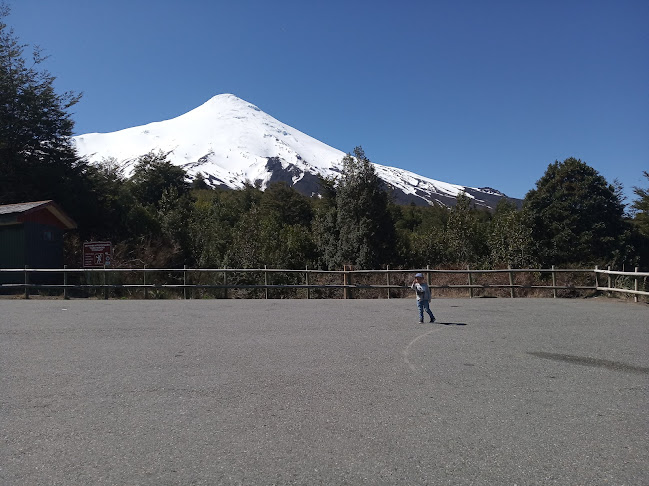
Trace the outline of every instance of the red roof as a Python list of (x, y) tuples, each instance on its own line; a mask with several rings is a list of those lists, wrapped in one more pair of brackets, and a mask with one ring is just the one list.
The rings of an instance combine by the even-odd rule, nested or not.
[(76, 229), (77, 225), (53, 200), (46, 200), (44, 201), (28, 202), (5, 205), (0, 205), (0, 215), (16, 215), (16, 222), (23, 222), (30, 221), (53, 225), (65, 230)]

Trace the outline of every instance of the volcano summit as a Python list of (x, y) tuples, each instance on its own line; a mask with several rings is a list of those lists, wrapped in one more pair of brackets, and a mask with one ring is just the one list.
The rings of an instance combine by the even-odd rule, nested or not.
[[(231, 94), (222, 94), (212, 98), (202, 105), (184, 114), (172, 119), (109, 133), (88, 133), (72, 138), (78, 153), (94, 163), (113, 157), (124, 169), (125, 175), (130, 175), (139, 156), (157, 150), (167, 153), (169, 162), (184, 168), (192, 178), (201, 172), (209, 186), (235, 189), (242, 188), (246, 182), (258, 183), (263, 190), (272, 182), (284, 181), (300, 192), (311, 196), (319, 193), (319, 176), (335, 176), (341, 172), (344, 152), (329, 146), (285, 124), (265, 113), (256, 106)], [(458, 194), (464, 192), (480, 207), (493, 208), (505, 194), (490, 188), (476, 188), (442, 182), (394, 167), (372, 164), (397, 203), (433, 204), (454, 205)]]

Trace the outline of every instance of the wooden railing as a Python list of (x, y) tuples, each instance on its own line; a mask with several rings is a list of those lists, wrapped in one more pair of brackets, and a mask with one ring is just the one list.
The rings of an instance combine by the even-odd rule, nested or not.
[[(391, 297), (391, 292), (409, 289), (414, 273), (423, 272), (432, 290), (455, 289), (466, 290), (469, 297), (474, 297), (477, 291), (485, 291), (491, 289), (508, 289), (512, 299), (523, 290), (547, 290), (553, 297), (557, 297), (557, 290), (614, 292), (634, 295), (636, 301), (640, 295), (649, 296), (647, 282), (648, 272), (631, 272), (594, 269), (561, 269), (553, 267), (548, 269), (432, 269), (414, 269), (354, 270), (347, 266), (341, 271), (320, 270), (306, 268), (302, 270), (288, 269), (233, 269), (229, 268), (209, 269), (186, 268), (164, 269), (136, 268), (64, 269), (0, 269), (0, 289), (20, 290), (28, 299), (32, 290), (50, 289), (62, 291), (64, 298), (68, 298), (71, 291), (103, 290), (103, 297), (108, 299), (110, 291), (134, 289), (142, 290), (145, 298), (149, 298), (149, 292), (164, 289), (182, 291), (183, 298), (188, 298), (188, 292), (209, 289), (220, 289), (223, 297), (228, 298), (228, 291), (247, 289), (263, 290), (264, 297), (269, 299), (269, 291), (277, 289), (303, 289), (305, 298), (311, 298), (314, 290), (340, 291), (342, 298), (352, 298), (358, 291), (372, 289), (386, 292), (387, 299)], [(569, 273), (575, 275), (582, 274), (592, 279), (592, 283), (557, 283), (557, 276)], [(270, 283), (278, 273), (291, 278), (295, 283)], [(128, 274), (128, 278), (123, 278), (116, 283), (115, 275)], [(525, 282), (517, 281), (520, 274), (529, 275)], [(164, 282), (159, 282), (160, 274), (164, 276)], [(159, 281), (151, 281), (154, 274)], [(205, 274), (210, 282), (204, 283)], [(465, 284), (460, 280), (463, 274)]]
[[(595, 269), (596, 285), (596, 290), (601, 291), (624, 293), (634, 295), (634, 301), (638, 303), (638, 295), (648, 296), (649, 294), (646, 290), (640, 290), (640, 278), (644, 279), (643, 288), (647, 288), (646, 282), (649, 275), (647, 272), (640, 272), (637, 266), (634, 272), (616, 271), (612, 271), (610, 267), (606, 270), (601, 270), (596, 267)], [(619, 279), (614, 279), (614, 277), (621, 277), (628, 282), (633, 281), (633, 289), (618, 287), (613, 283), (619, 283)], [(600, 284), (600, 277), (606, 276), (606, 286)]]

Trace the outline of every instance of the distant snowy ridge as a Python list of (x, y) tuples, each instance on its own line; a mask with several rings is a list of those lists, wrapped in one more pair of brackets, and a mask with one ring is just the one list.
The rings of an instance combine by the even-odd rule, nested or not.
[[(222, 94), (212, 98), (202, 105), (176, 118), (109, 133), (91, 133), (72, 137), (78, 153), (93, 163), (110, 158), (116, 159), (124, 169), (125, 175), (130, 176), (137, 158), (154, 150), (169, 153), (168, 158), (173, 164), (183, 167), (192, 178), (200, 172), (213, 187), (242, 188), (246, 182), (259, 183), (263, 190), (272, 182), (284, 181), (306, 195), (313, 195), (319, 192), (319, 176), (335, 176), (341, 172), (344, 152), (331, 147), (279, 121), (262, 111), (258, 107), (231, 94)], [(396, 168), (373, 163), (378, 175), (393, 192), (396, 201), (402, 203), (454, 205), (457, 195), (464, 191), (479, 206), (492, 208), (505, 194), (490, 188), (475, 188), (442, 182)]]

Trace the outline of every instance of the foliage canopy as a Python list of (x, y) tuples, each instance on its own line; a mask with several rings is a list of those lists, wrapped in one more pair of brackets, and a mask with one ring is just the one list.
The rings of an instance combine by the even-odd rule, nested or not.
[(627, 228), (623, 218), (624, 206), (615, 187), (610, 184), (594, 169), (578, 159), (569, 158), (561, 162), (556, 161), (549, 165), (544, 175), (536, 182), (536, 188), (528, 192), (525, 198), (524, 206), (528, 214), (532, 237), (537, 245), (537, 252), (540, 263), (545, 265), (581, 262), (587, 264), (614, 264), (623, 258), (616, 252), (622, 247)]

